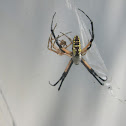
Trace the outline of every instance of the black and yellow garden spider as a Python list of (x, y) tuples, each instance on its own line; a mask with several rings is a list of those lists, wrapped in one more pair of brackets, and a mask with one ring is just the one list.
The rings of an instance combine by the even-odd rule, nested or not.
[[(91, 38), (87, 45), (82, 49), (81, 50), (81, 45), (79, 37), (76, 35), (73, 40), (69, 37), (66, 35), (71, 32), (66, 33), (62, 33), (61, 31), (61, 35), (57, 37), (55, 35), (54, 31), (57, 25), (57, 23), (52, 29), (53, 23), (53, 22), (56, 12), (54, 14), (52, 19), (51, 28), (51, 32), (48, 42), (48, 49), (62, 56), (62, 55), (66, 55), (70, 57), (71, 58), (65, 70), (59, 80), (54, 84), (52, 84), (49, 82), (50, 85), (55, 86), (61, 81), (60, 85), (58, 89), (59, 91), (61, 87), (63, 82), (67, 75), (73, 63), (76, 65), (78, 65), (80, 61), (86, 68), (94, 77), (101, 85), (105, 85), (104, 84), (103, 82), (107, 80), (107, 76), (104, 78), (100, 77), (91, 67), (82, 57), (82, 56), (86, 54), (89, 49), (91, 48), (93, 40), (94, 40), (94, 36), (93, 23), (91, 19), (89, 17), (85, 12), (80, 9), (77, 10), (81, 11), (84, 15), (85, 14), (86, 16), (89, 20), (91, 24), (91, 31), (93, 32), (90, 32)], [(63, 36), (65, 36), (70, 42), (69, 46), (68, 44), (67, 46), (66, 41), (62, 40), (58, 40), (58, 39)], [(67, 49), (71, 44), (72, 46), (72, 51), (67, 50)], [(55, 44), (56, 42), (57, 46)], [(51, 43), (51, 47), (50, 45)]]

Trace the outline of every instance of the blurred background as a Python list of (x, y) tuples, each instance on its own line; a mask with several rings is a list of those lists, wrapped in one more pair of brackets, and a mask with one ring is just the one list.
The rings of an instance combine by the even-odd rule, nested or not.
[[(67, 77), (66, 78), (60, 91), (57, 91), (58, 87), (53, 87), (49, 85), (49, 80), (53, 83), (57, 81), (62, 74), (69, 60), (69, 57), (63, 56), (59, 56), (47, 49), (48, 40), (50, 33), (50, 26), (53, 14), (56, 10), (57, 13), (56, 18), (62, 21), (62, 13), (66, 13), (66, 20), (68, 17), (68, 21), (69, 26), (75, 22), (70, 18), (66, 8), (70, 8), (72, 3), (86, 12), (94, 22), (95, 42), (107, 68), (115, 83), (119, 89), (116, 95), (122, 98), (126, 99), (126, 83), (125, 85), (126, 79), (125, 77), (126, 73), (126, 60), (125, 56), (126, 52), (126, 7), (126, 0), (81, 0), (77, 1), (67, 0), (6, 0), (0, 0), (0, 85), (15, 121), (16, 126), (83, 126), (81, 125), (90, 126), (126, 126), (125, 116), (126, 118), (126, 105), (113, 98), (104, 87), (100, 86), (81, 64), (79, 66), (73, 65)], [(78, 25), (74, 24), (74, 29), (78, 29)], [(57, 29), (62, 26), (59, 23)], [(60, 30), (64, 32), (69, 32), (62, 29)], [(2, 104), (1, 100), (0, 104)]]

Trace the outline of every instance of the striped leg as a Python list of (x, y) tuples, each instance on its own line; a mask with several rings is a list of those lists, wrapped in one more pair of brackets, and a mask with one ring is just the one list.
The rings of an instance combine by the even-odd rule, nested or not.
[[(81, 63), (86, 67), (86, 68), (94, 77), (101, 85), (104, 85), (104, 83), (102, 83), (107, 80), (107, 75), (105, 79), (101, 78), (88, 64), (82, 57)], [(101, 82), (102, 80), (103, 82)]]
[(58, 91), (59, 91), (61, 87), (63, 82), (67, 75), (73, 63), (73, 60), (71, 59), (68, 64), (64, 72), (58, 81), (54, 84), (52, 84), (49, 82), (50, 85), (55, 86), (61, 81), (60, 85), (58, 89)]
[(84, 55), (86, 54), (87, 50), (89, 50), (91, 48), (93, 40), (94, 40), (94, 33), (93, 22), (85, 12), (78, 8), (78, 10), (80, 10), (85, 16), (86, 14), (86, 16), (89, 20), (91, 24), (91, 31), (89, 30), (91, 37), (90, 41), (89, 42), (86, 47), (82, 49), (81, 54)]
[(53, 22), (56, 12), (55, 12), (52, 19), (51, 26), (51, 31), (52, 35), (54, 38), (57, 45), (62, 53), (65, 53), (69, 55), (71, 54), (71, 52), (64, 48), (62, 46), (58, 41), (58, 38), (60, 37), (56, 37), (54, 31), (55, 28), (57, 24), (55, 26), (53, 30), (52, 26), (53, 28)]

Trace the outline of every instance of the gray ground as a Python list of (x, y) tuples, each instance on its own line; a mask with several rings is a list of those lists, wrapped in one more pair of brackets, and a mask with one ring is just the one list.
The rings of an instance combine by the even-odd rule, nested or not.
[[(126, 105), (111, 97), (108, 92), (95, 81), (82, 65), (76, 66), (74, 64), (64, 82), (60, 92), (56, 91), (58, 87), (51, 87), (48, 83), (48, 81), (54, 82), (60, 77), (66, 66), (70, 58), (64, 56), (61, 57), (47, 50), (47, 44), (50, 33), (50, 25), (52, 16), (56, 10), (57, 12), (57, 16), (66, 11), (67, 10), (58, 11), (66, 5), (65, 1), (52, 0), (27, 0), (23, 1), (15, 0), (1, 0), (0, 3), (0, 85), (3, 90), (5, 96), (16, 122), (17, 126), (89, 126), (126, 126), (125, 116), (126, 118)], [(126, 10), (125, 6), (126, 2), (125, 0), (82, 0), (75, 2), (76, 6), (84, 10), (91, 17), (94, 22), (95, 36), (95, 42), (108, 69), (113, 78), (120, 89), (117, 94), (119, 97), (126, 98), (125, 90), (126, 90), (125, 78), (126, 70), (126, 60), (125, 56), (126, 52), (126, 16), (125, 14)], [(79, 28), (75, 24), (74, 29)], [(73, 20), (69, 20), (68, 22), (73, 22)], [(65, 0), (68, 2), (71, 0)]]

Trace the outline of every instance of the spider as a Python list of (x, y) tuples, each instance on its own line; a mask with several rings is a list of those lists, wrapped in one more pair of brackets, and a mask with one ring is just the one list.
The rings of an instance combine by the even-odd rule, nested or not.
[[(71, 32), (64, 33), (60, 32), (61, 34), (56, 37), (55, 33), (54, 32), (57, 25), (57, 23), (52, 29), (53, 25), (53, 21), (56, 14), (56, 11), (54, 14), (52, 18), (51, 27), (51, 32), (48, 42), (48, 44), (47, 48), (52, 51), (62, 56), (62, 55), (66, 55), (70, 57), (71, 58), (65, 70), (59, 80), (54, 84), (52, 84), (49, 82), (50, 85), (55, 86), (60, 82), (61, 82), (59, 86), (58, 91), (59, 91), (61, 87), (63, 82), (67, 75), (73, 63), (76, 65), (77, 65), (81, 62), (86, 68), (101, 85), (104, 85), (104, 81), (108, 80), (107, 79), (107, 75), (105, 78), (100, 77), (91, 67), (84, 59), (82, 56), (86, 54), (89, 49), (91, 48), (93, 40), (94, 40), (94, 35), (93, 22), (85, 12), (78, 8), (78, 10), (82, 12), (89, 20), (91, 24), (91, 33), (90, 31), (91, 38), (87, 45), (82, 49), (81, 50), (81, 45), (79, 36), (76, 35), (73, 39), (73, 40), (69, 37), (66, 35), (70, 33)], [(60, 36), (61, 37), (64, 36), (70, 41), (70, 44), (68, 45), (67, 45), (65, 40), (59, 40)], [(67, 48), (71, 45), (72, 45), (72, 51), (69, 51)], [(48, 45), (50, 45), (51, 43), (51, 46)]]

